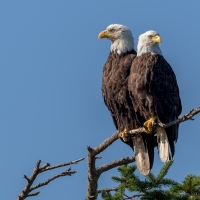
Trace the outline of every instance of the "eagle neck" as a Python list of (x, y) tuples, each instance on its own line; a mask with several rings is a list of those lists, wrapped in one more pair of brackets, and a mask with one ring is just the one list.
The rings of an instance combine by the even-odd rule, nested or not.
[(120, 55), (120, 54), (125, 53), (134, 49), (134, 44), (133, 37), (129, 37), (129, 38), (118, 39), (113, 42), (112, 42), (110, 50), (112, 51), (110, 52), (115, 52)]
[(138, 53), (137, 51), (137, 56), (141, 56), (142, 54), (149, 53), (154, 54), (158, 54), (162, 56), (162, 52), (158, 44), (159, 43), (150, 44), (146, 44), (146, 45), (138, 43), (137, 49)]

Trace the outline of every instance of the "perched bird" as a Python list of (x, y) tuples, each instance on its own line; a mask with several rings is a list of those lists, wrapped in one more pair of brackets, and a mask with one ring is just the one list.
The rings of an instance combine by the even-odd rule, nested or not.
[(139, 164), (147, 161), (149, 159), (144, 159), (140, 160), (136, 159), (138, 168), (144, 175), (148, 174), (151, 167), (153, 162), (154, 151), (154, 147), (153, 136), (149, 134), (144, 134), (144, 136), (132, 137), (132, 138), (128, 135), (128, 131), (137, 128), (141, 125), (136, 121), (135, 111), (130, 98), (128, 88), (128, 78), (130, 74), (130, 69), (134, 60), (136, 56), (136, 52), (134, 49), (134, 40), (131, 31), (126, 27), (122, 25), (117, 24), (113, 24), (109, 26), (108, 25), (107, 29), (101, 32), (98, 37), (99, 39), (104, 38), (108, 38), (111, 42), (111, 50), (103, 69), (102, 90), (104, 101), (110, 112), (114, 122), (116, 129), (120, 132), (121, 140), (130, 146), (135, 152), (135, 157), (143, 158), (147, 156), (146, 152), (140, 151), (140, 146), (148, 146), (148, 150), (151, 151), (151, 166), (148, 162), (148, 170), (144, 171), (144, 164)]
[(136, 56), (136, 52), (134, 49), (134, 39), (130, 30), (130, 29), (123, 25), (117, 24), (112, 24), (107, 27), (107, 29), (101, 32), (98, 36), (99, 39), (106, 38), (110, 40), (111, 44), (110, 53), (106, 62), (103, 69), (102, 86), (102, 93), (104, 100), (105, 104), (110, 112), (115, 126), (118, 131), (122, 132), (123, 141), (129, 145), (133, 150), (133, 143), (131, 139), (126, 139), (126, 137), (123, 137), (123, 133), (126, 133), (126, 130), (130, 130), (136, 127), (135, 113), (129, 96), (128, 87), (128, 78), (130, 73), (130, 69), (133, 61)]
[[(147, 31), (139, 36), (137, 51), (137, 57), (133, 60), (130, 73), (128, 80), (128, 88), (130, 97), (134, 108), (137, 126), (141, 127), (144, 126), (144, 133), (136, 135), (134, 140), (136, 146), (138, 146), (136, 154), (142, 152), (144, 156), (137, 156), (136, 160), (139, 170), (144, 174), (148, 174), (149, 169), (151, 169), (153, 162), (153, 152), (152, 145), (157, 146), (158, 144), (158, 149), (161, 160), (164, 162), (168, 161), (174, 155), (175, 149), (174, 143), (178, 140), (178, 125), (174, 125), (166, 129), (159, 127), (154, 130), (154, 124), (157, 122), (168, 123), (178, 118), (182, 110), (181, 101), (179, 94), (179, 90), (176, 78), (172, 68), (164, 58), (159, 45), (162, 41), (160, 35), (155, 31)], [(141, 136), (144, 141), (148, 141), (142, 145), (141, 145)], [(140, 143), (137, 145), (137, 139)]]

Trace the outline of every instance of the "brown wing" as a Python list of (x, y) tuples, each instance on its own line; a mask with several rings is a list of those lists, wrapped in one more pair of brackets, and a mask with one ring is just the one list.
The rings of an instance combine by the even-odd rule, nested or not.
[[(173, 70), (166, 60), (165, 60), (163, 56), (158, 55), (154, 55), (153, 57), (152, 55), (152, 64), (149, 68), (146, 73), (146, 83), (147, 89), (149, 89), (153, 96), (155, 110), (158, 117), (161, 122), (166, 123), (167, 123), (176, 119), (177, 119), (180, 114), (182, 110), (181, 99), (180, 100), (179, 90), (175, 74)], [(168, 128), (166, 131), (170, 145), (171, 153), (173, 157), (175, 149), (174, 146), (174, 142), (176, 142), (178, 138), (178, 125), (174, 125), (174, 126)]]
[[(136, 126), (135, 123), (134, 111), (129, 96), (127, 83), (127, 79), (130, 73), (131, 64), (134, 59), (136, 55), (136, 53), (133, 49), (132, 51), (119, 55), (116, 53), (112, 52), (110, 53), (107, 61), (104, 66), (103, 71), (102, 90), (103, 98), (104, 96), (104, 101), (110, 112), (117, 130), (122, 131), (125, 129), (123, 128), (131, 129)], [(128, 144), (133, 148), (132, 142), (133, 141), (129, 140)]]

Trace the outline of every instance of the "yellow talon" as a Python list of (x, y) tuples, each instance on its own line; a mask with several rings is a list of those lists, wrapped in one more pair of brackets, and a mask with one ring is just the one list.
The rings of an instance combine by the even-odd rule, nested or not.
[(128, 138), (128, 132), (126, 128), (121, 132), (120, 132), (119, 136), (123, 139), (124, 142), (127, 142), (128, 141), (127, 136)]
[(148, 134), (152, 133), (154, 131), (155, 127), (155, 123), (156, 119), (154, 118), (150, 118), (150, 119), (145, 122), (144, 121), (143, 128), (144, 132), (146, 132)]

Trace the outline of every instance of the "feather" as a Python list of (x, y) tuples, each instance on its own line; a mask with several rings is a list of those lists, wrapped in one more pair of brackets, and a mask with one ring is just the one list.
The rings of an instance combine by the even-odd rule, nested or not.
[(137, 167), (141, 174), (145, 175), (145, 176), (149, 174), (151, 166), (150, 165), (149, 155), (148, 150), (145, 146), (141, 135), (139, 134), (137, 135), (132, 139), (133, 141), (133, 146), (135, 154), (135, 156)]
[(169, 160), (169, 148), (170, 150), (168, 138), (166, 133), (165, 129), (161, 127), (157, 127), (157, 132), (156, 136), (157, 134), (158, 149), (160, 158), (162, 162), (170, 161)]

